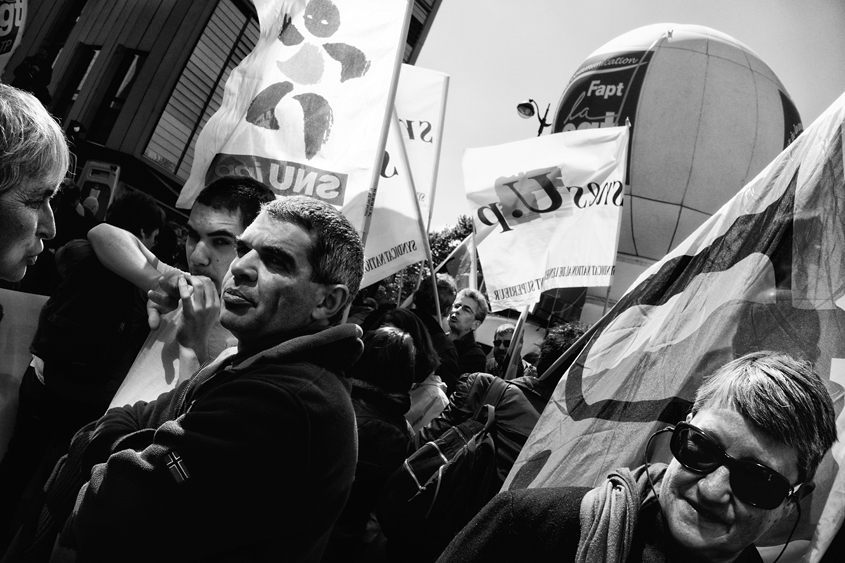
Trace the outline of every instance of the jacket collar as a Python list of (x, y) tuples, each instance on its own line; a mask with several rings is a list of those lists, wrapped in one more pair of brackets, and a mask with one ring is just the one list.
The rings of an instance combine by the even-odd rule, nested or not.
[[(333, 367), (345, 372), (363, 354), (362, 329), (357, 325), (348, 323), (305, 334), (300, 334), (286, 339), (272, 347), (252, 354), (239, 353), (233, 354), (224, 353), (198, 372), (195, 378), (200, 378), (215, 373), (227, 365), (231, 365), (233, 370), (246, 369), (258, 362), (280, 363), (280, 361), (291, 361), (297, 357), (307, 357), (309, 361), (324, 367)], [(325, 351), (319, 354), (318, 349), (331, 345), (331, 352)]]

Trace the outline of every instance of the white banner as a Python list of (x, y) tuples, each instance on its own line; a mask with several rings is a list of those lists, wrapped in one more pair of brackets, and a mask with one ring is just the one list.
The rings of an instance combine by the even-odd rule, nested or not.
[(497, 146), (466, 150), (463, 160), (465, 187), (476, 230), (476, 242), (492, 310), (519, 309), (537, 302), (542, 291), (561, 287), (610, 286), (615, 265), (628, 140), (627, 127), (613, 127), (555, 134)]
[(440, 154), (449, 81), (449, 76), (442, 73), (414, 66), (403, 64), (400, 75), (395, 104), (399, 118), (419, 203), (427, 226), (430, 222), (435, 192), (435, 186)]
[(198, 138), (191, 174), (176, 205), (187, 209), (204, 186), (222, 176), (250, 175), (272, 187), (279, 195), (304, 194), (340, 207), (357, 229), (363, 226), (369, 188), (374, 185), (382, 160), (385, 130), (395, 92), (395, 82), (405, 42), (410, 0), (370, 0), (365, 3), (348, 0), (316, 0), (286, 3), (280, 0), (254, 0), (260, 24), (260, 36), (253, 51), (235, 68), (228, 79), (221, 108), (211, 117)]
[[(424, 247), (425, 227), (430, 216), (430, 208), (426, 205), (432, 201), (442, 133), (442, 127), (448, 79), (444, 74), (403, 64), (396, 93), (395, 107), (398, 118), (390, 127), (365, 252), (365, 272), (361, 287), (366, 287), (412, 264), (425, 259)], [(413, 197), (416, 197), (425, 222), (421, 222)]]
[(408, 169), (408, 160), (403, 152), (400, 121), (394, 113), (388, 135), (387, 150), (385, 154), (385, 165), (378, 185), (370, 228), (365, 247), (364, 272), (361, 287), (365, 287), (383, 279), (409, 265), (425, 259), (424, 244), (425, 230), (420, 215), (420, 210), (416, 200), (413, 178)]

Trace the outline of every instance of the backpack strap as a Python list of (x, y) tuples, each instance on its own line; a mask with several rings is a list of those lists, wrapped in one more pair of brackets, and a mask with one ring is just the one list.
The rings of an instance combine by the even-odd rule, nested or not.
[(487, 405), (492, 405), (494, 408), (497, 407), (503, 396), (510, 384), (501, 378), (494, 376), (490, 376), (492, 379), (490, 384), (486, 390), (479, 405), (474, 413), (474, 417), (478, 417), (483, 408)]
[(478, 420), (483, 410), (486, 414), (484, 432), (488, 432), (492, 429), (495, 418), (495, 410), (510, 384), (501, 378), (491, 375), (491, 381), (484, 394), (481, 401), (475, 411), (472, 420)]

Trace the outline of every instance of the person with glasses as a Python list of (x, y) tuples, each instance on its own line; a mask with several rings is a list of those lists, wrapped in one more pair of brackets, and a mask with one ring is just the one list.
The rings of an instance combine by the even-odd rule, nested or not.
[(500, 493), (467, 525), (442, 554), (438, 562), (493, 561), (625, 561), (686, 561), (724, 563), (754, 563), (763, 561), (753, 545), (776, 524), (787, 533), (797, 527), (803, 498), (812, 493), (815, 470), (836, 440), (835, 412), (827, 388), (809, 363), (779, 352), (753, 352), (725, 365), (700, 385), (689, 416), (675, 425), (659, 431), (648, 441), (647, 452), (659, 436), (669, 434), (670, 464), (648, 463), (636, 469), (619, 468), (596, 488), (571, 487), (513, 490)]
[[(498, 377), (505, 378), (507, 367), (505, 361), (513, 336), (516, 326), (511, 323), (503, 323), (497, 327), (494, 335), (493, 346), (493, 357), (487, 360), (486, 368), (486, 372)], [(520, 360), (517, 364), (517, 369), (516, 374), (511, 378), (516, 378), (525, 376), (532, 377), (536, 377), (537, 373), (536, 368), (525, 360), (520, 358)], [(521, 345), (514, 350), (517, 355), (521, 352)]]

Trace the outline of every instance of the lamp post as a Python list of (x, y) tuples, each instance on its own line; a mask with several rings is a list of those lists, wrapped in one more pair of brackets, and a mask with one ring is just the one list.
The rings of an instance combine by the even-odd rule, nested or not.
[(540, 124), (537, 135), (540, 136), (545, 128), (551, 126), (546, 120), (550, 106), (549, 103), (541, 119), (539, 113), (540, 109), (536, 102), (532, 99), (530, 99), (526, 102), (522, 102), (517, 105), (517, 111), (521, 118), (528, 119), (536, 114)]

